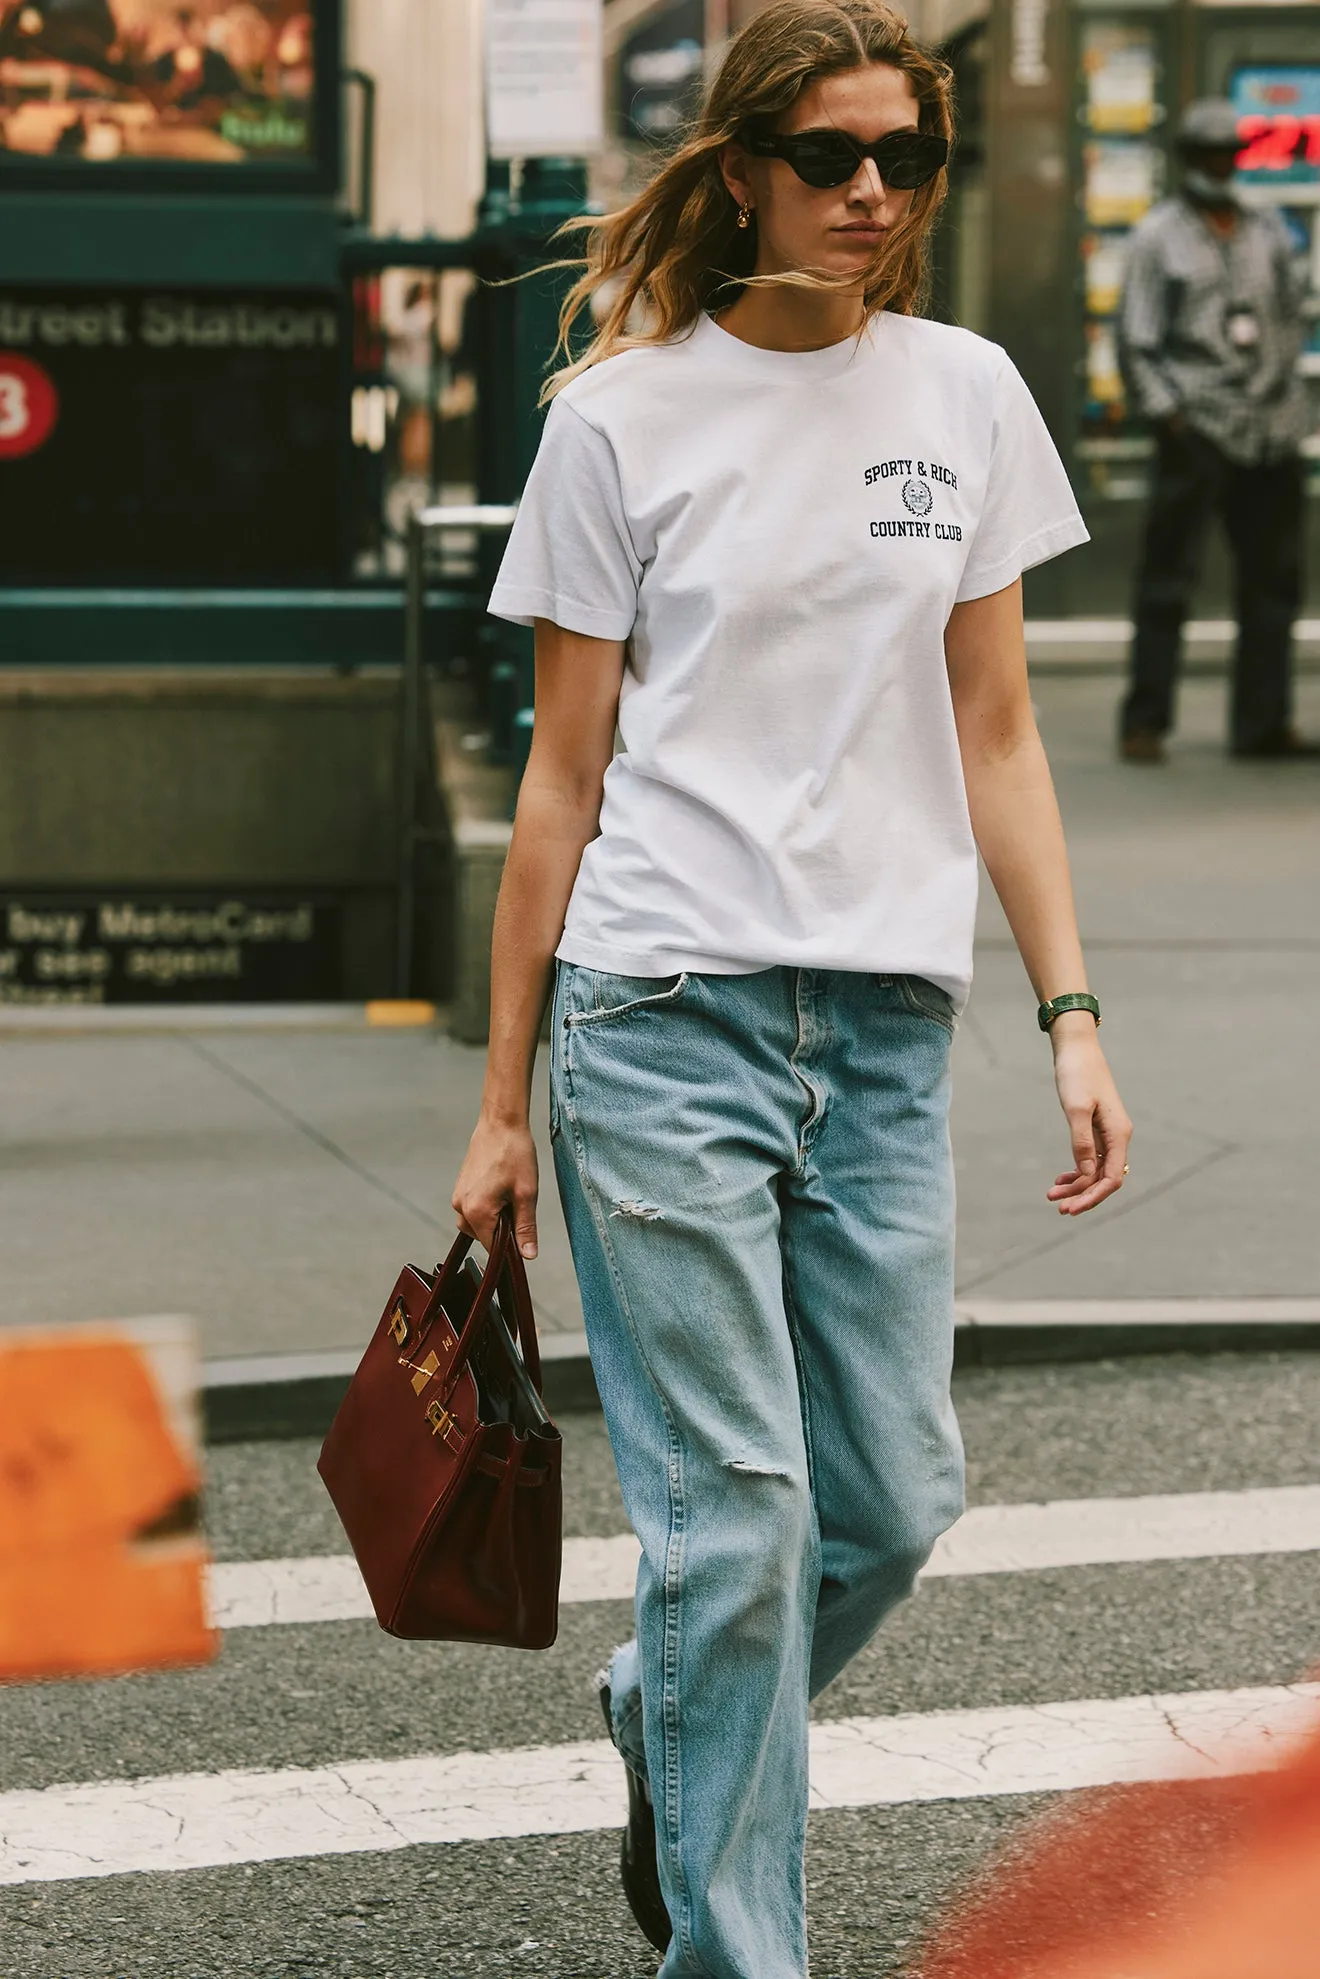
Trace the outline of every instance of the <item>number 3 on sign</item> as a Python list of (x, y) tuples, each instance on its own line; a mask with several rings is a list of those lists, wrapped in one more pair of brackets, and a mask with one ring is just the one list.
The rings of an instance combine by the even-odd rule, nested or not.
[(11, 440), (24, 436), (31, 421), (30, 401), (27, 386), (24, 380), (12, 372), (0, 372), (0, 439)]
[(18, 353), (0, 350), (0, 460), (18, 458), (37, 451), (50, 437), (59, 418), (59, 395), (53, 379), (41, 365)]

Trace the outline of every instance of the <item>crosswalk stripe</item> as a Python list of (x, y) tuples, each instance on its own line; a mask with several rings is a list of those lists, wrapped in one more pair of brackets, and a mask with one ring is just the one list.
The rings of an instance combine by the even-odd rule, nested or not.
[(939, 1542), (923, 1576), (979, 1574), (1250, 1554), (1285, 1553), (1320, 1549), (1320, 1485), (1248, 1490), (975, 1507)]
[[(623, 1770), (609, 1743), (597, 1742), (275, 1771), (228, 1771), (0, 1793), (0, 1885), (221, 1866), (615, 1827), (624, 1821)], [(819, 1724), (811, 1732), (812, 1805), (815, 1811), (1077, 1789), (1143, 1780), (1250, 1771), (1269, 1764), (1315, 1725), (1320, 1684), (1053, 1703), (1036, 1706), (855, 1719)]]
[[(346, 1555), (214, 1564), (211, 1570), (212, 1613), (216, 1626), (227, 1629), (298, 1623), (317, 1623), (371, 1617), (373, 1610), (354, 1557)], [(560, 1594), (561, 1604), (632, 1598), (639, 1548), (635, 1537), (630, 1533), (607, 1538), (566, 1540)]]
[[(1253, 1490), (975, 1507), (939, 1542), (922, 1578), (972, 1575), (1208, 1557), (1320, 1550), (1320, 1485)], [(218, 1564), (212, 1571), (212, 1603), (217, 1625), (227, 1629), (365, 1618), (373, 1611), (351, 1555)], [(636, 1538), (628, 1534), (608, 1537), (566, 1541), (560, 1599), (562, 1603), (631, 1599), (638, 1555)]]

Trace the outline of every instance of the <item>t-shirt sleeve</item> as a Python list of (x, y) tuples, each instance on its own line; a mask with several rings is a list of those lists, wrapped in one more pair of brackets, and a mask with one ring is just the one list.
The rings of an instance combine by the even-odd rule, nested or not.
[(635, 552), (625, 514), (617, 461), (608, 439), (561, 398), (552, 404), (491, 597), (488, 610), (495, 616), (526, 626), (541, 617), (567, 630), (607, 639), (626, 639), (633, 629), (642, 565)]
[(1090, 539), (1065, 470), (1035, 402), (1014, 365), (1004, 357), (995, 382), (991, 454), (984, 505), (969, 551), (957, 595), (958, 603), (985, 596), (1004, 588), (1028, 569)]

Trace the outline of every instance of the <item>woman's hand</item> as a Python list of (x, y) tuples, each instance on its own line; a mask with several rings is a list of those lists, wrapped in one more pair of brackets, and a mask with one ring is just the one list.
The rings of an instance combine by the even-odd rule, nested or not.
[(534, 1259), (537, 1254), (536, 1208), (539, 1184), (538, 1157), (528, 1119), (502, 1119), (482, 1112), (475, 1128), (453, 1192), (452, 1203), (461, 1231), (490, 1249), (499, 1212), (508, 1205), (512, 1208), (515, 1240), (524, 1259)]
[(1063, 1215), (1075, 1216), (1087, 1212), (1123, 1186), (1132, 1129), (1097, 1038), (1095, 1021), (1086, 1011), (1068, 1012), (1055, 1019), (1050, 1032), (1054, 1050), (1056, 1087), (1071, 1133), (1074, 1167), (1059, 1176), (1046, 1194)]

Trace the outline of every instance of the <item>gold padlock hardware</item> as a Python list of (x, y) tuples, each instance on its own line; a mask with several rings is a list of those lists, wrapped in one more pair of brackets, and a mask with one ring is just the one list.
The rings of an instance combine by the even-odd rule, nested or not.
[(408, 1336), (408, 1319), (405, 1304), (399, 1300), (393, 1310), (390, 1323), (390, 1331), (397, 1344), (401, 1346), (405, 1344)]
[[(416, 1367), (412, 1377), (412, 1383), (415, 1393), (419, 1395), (423, 1392), (431, 1380), (439, 1372), (439, 1363), (434, 1351), (430, 1351), (421, 1365)], [(415, 1365), (405, 1361), (402, 1365), (411, 1366)]]
[(445, 1435), (452, 1423), (452, 1418), (448, 1410), (437, 1400), (432, 1402), (427, 1408), (426, 1415), (435, 1435)]

